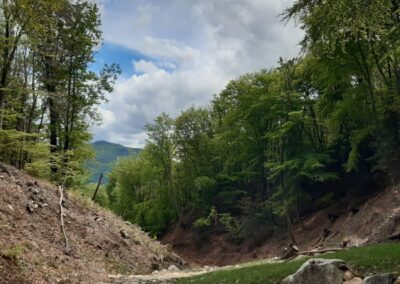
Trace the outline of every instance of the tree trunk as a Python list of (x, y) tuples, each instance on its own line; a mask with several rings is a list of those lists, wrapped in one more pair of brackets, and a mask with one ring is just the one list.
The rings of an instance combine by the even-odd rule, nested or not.
[(50, 141), (51, 163), (51, 172), (54, 174), (58, 173), (57, 172), (57, 167), (55, 164), (55, 160), (54, 155), (57, 151), (57, 112), (55, 108), (55, 104), (54, 99), (52, 96), (54, 95), (55, 88), (52, 87), (48, 89), (49, 93), (48, 103), (49, 105), (49, 119), (50, 117), (49, 126), (50, 133), (49, 137)]

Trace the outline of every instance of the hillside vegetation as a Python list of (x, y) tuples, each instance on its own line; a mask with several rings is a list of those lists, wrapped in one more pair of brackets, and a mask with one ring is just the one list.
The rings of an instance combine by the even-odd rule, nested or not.
[(102, 172), (104, 176), (102, 180), (106, 182), (108, 179), (107, 175), (111, 170), (114, 163), (120, 158), (133, 155), (140, 153), (141, 149), (135, 148), (126, 147), (122, 145), (108, 142), (104, 141), (97, 141), (91, 144), (95, 154), (95, 159), (87, 163), (87, 167), (91, 175), (89, 182), (97, 182)]
[(97, 72), (90, 71), (89, 66), (93, 61), (95, 49), (101, 45), (100, 16), (98, 6), (92, 1), (74, 1), (64, 0), (56, 1), (40, 0), (36, 1), (22, 0), (5, 0), (0, 3), (0, 160), (41, 177), (70, 186), (81, 180), (86, 173), (85, 162), (93, 157), (94, 153), (89, 144), (92, 135), (89, 131), (90, 127), (99, 122), (98, 106), (106, 101), (106, 95), (113, 90), (114, 83), (120, 72), (119, 65), (106, 65)]
[(183, 229), (187, 231), (180, 239), (188, 238), (201, 246), (207, 236), (225, 233), (230, 237), (223, 239), (235, 245), (250, 242), (253, 248), (272, 236), (297, 244), (302, 236), (297, 236), (294, 229), (298, 224), (303, 226), (305, 217), (314, 212), (336, 204), (336, 210), (328, 214), (333, 223), (340, 214), (356, 214), (365, 197), (398, 185), (400, 169), (400, 94), (400, 64), (398, 47), (400, 42), (400, 14), (398, 1), (333, 1), (312, 1), (298, 0), (284, 11), (283, 18), (297, 20), (305, 32), (302, 57), (278, 60), (278, 67), (244, 75), (232, 81), (205, 107), (190, 107), (174, 118), (164, 113), (146, 126), (149, 141), (139, 156), (122, 159), (112, 170), (107, 190), (110, 208), (125, 218), (139, 224), (154, 235), (177, 234)]
[[(314, 248), (333, 243), (341, 246), (381, 242), (399, 231), (400, 219), (398, 186), (400, 177), (400, 0), (296, 0), (282, 12), (282, 21), (295, 20), (303, 30), (302, 52), (297, 58), (278, 58), (276, 67), (245, 74), (231, 81), (205, 106), (191, 106), (174, 117), (164, 112), (146, 125), (147, 143), (140, 153), (119, 159), (109, 174), (107, 186), (100, 188), (95, 201), (133, 223), (140, 225), (152, 237), (162, 237), (183, 252), (203, 258), (210, 250), (224, 261), (237, 261), (242, 256), (256, 258), (279, 253), (290, 244)], [(93, 185), (87, 185), (87, 163), (95, 154), (89, 142), (93, 138), (90, 129), (100, 120), (99, 105), (106, 102), (106, 95), (111, 92), (121, 70), (115, 63), (94, 73), (89, 67), (101, 42), (100, 13), (95, 0), (3, 0), (0, 4), (0, 161), (60, 186), (60, 194), (66, 192), (65, 204), (58, 205), (56, 191), (50, 184), (42, 183), (5, 166), (1, 176), (0, 229), (0, 270), (10, 281), (19, 282), (33, 276), (54, 283), (61, 273), (79, 280), (100, 279), (110, 270), (135, 273), (141, 271), (148, 273), (163, 261), (153, 249), (132, 237), (120, 219), (85, 208), (68, 197), (74, 194), (84, 201), (93, 194)], [(107, 163), (109, 157), (134, 151), (101, 142), (96, 144), (100, 163)], [(73, 250), (62, 251), (62, 236), (56, 206), (66, 209), (66, 226), (69, 231)], [(146, 236), (147, 244), (155, 244)], [(75, 269), (83, 273), (75, 276)]]

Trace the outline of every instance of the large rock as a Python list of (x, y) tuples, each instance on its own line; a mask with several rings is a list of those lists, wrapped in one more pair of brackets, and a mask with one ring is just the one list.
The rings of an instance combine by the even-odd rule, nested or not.
[(319, 284), (323, 283), (336, 284), (343, 284), (344, 271), (348, 270), (345, 263), (341, 260), (333, 259), (310, 259), (301, 266), (298, 271), (294, 274), (289, 276), (282, 281), (282, 284)]
[(379, 274), (367, 277), (364, 279), (363, 284), (392, 284), (396, 279), (396, 275), (390, 273), (386, 273), (384, 274)]

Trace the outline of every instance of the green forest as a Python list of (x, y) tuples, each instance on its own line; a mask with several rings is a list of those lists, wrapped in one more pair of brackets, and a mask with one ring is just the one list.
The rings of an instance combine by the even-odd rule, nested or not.
[[(277, 67), (243, 75), (233, 80), (205, 106), (192, 106), (175, 117), (164, 112), (146, 126), (148, 142), (140, 154), (118, 160), (108, 177), (108, 184), (100, 190), (98, 202), (128, 220), (139, 225), (154, 236), (160, 236), (178, 224), (189, 224), (195, 231), (204, 232), (221, 227), (237, 242), (252, 237), (255, 230), (268, 235), (284, 228), (295, 244), (297, 240), (292, 232), (292, 225), (299, 222), (307, 214), (339, 200), (347, 194), (361, 194), (372, 189), (398, 184), (400, 171), (400, 0), (298, 0), (281, 14), (282, 21), (295, 20), (305, 33), (301, 54), (295, 58), (277, 58)], [(0, 159), (32, 174), (62, 184), (71, 189), (92, 190), (86, 183), (88, 176), (86, 162), (93, 158), (90, 127), (99, 122), (98, 106), (106, 101), (106, 94), (111, 92), (120, 72), (119, 65), (106, 65), (98, 72), (91, 71), (89, 67), (101, 42), (100, 17), (98, 7), (90, 1), (2, 0), (0, 7)]]
[(95, 154), (88, 144), (91, 138), (90, 126), (99, 122), (98, 105), (105, 101), (105, 95), (113, 90), (113, 85), (120, 71), (117, 65), (106, 65), (98, 72), (90, 71), (89, 64), (93, 62), (94, 51), (101, 43), (100, 18), (97, 6), (90, 1), (74, 1), (62, 0), (58, 1), (2, 0), (0, 6), (0, 160), (8, 163), (37, 176), (72, 186), (76, 182), (84, 177), (85, 170), (84, 162)]
[(298, 0), (281, 15), (283, 21), (296, 20), (305, 32), (301, 56), (290, 59), (277, 58), (279, 67), (244, 75), (232, 81), (205, 107), (190, 107), (176, 117), (163, 113), (146, 126), (149, 141), (139, 156), (121, 159), (112, 170), (107, 188), (109, 207), (126, 219), (138, 224), (154, 235), (161, 235), (177, 224), (192, 224), (193, 230), (199, 232), (221, 227), (237, 241), (253, 237), (255, 231), (268, 234), (285, 227), (294, 244), (296, 240), (291, 230), (293, 224), (299, 222), (306, 214), (338, 201), (346, 194), (362, 194), (372, 189), (397, 184), (400, 171), (399, 155), (400, 67), (400, 1), (362, 0), (343, 0), (320, 1)]

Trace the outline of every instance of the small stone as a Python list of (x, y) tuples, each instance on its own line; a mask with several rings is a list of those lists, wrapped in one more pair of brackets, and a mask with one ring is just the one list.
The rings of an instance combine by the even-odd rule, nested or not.
[(12, 206), (9, 204), (8, 203), (8, 207), (12, 210), (14, 210)]
[(68, 208), (69, 207), (66, 201), (64, 200), (62, 200), (62, 205), (64, 208)]
[(120, 233), (121, 237), (125, 239), (129, 239), (129, 235), (128, 234), (125, 230), (121, 230)]
[(181, 270), (179, 268), (174, 265), (170, 265), (168, 268), (168, 271), (173, 272), (178, 272)]
[(97, 222), (104, 220), (102, 219), (104, 218), (102, 218), (98, 216), (93, 219)]
[(65, 252), (63, 253), (69, 256), (76, 257), (78, 256), (78, 254), (76, 248), (72, 247), (67, 247), (69, 248), (64, 248), (63, 252)]
[(35, 203), (28, 203), (26, 207), (27, 211), (30, 213), (36, 212), (35, 211), (35, 209), (39, 206)]
[(349, 270), (345, 272), (343, 280), (346, 281), (353, 279), (354, 277), (353, 273)]
[(344, 281), (343, 284), (363, 284), (363, 280), (361, 278), (357, 277), (354, 278), (350, 280)]
[(31, 192), (35, 195), (38, 195), (39, 194), (39, 190), (35, 188), (31, 188), (33, 187), (29, 188)]
[(131, 222), (127, 221), (125, 221), (126, 225), (131, 226), (132, 225)]
[(369, 276), (364, 279), (363, 284), (392, 284), (396, 277), (394, 274), (388, 273), (384, 273), (386, 274), (380, 274)]

